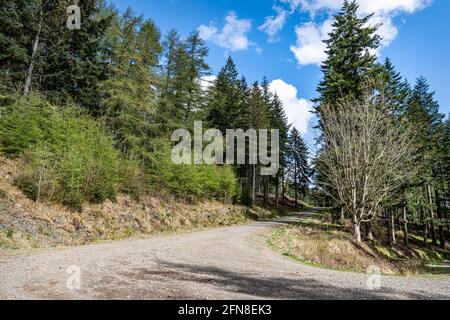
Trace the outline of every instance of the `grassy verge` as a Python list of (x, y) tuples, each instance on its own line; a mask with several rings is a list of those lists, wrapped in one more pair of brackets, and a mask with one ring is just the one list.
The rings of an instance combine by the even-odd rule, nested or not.
[(342, 271), (366, 272), (369, 267), (376, 266), (386, 275), (414, 275), (430, 272), (426, 265), (450, 260), (450, 252), (431, 247), (424, 248), (413, 242), (409, 248), (399, 245), (391, 247), (383, 241), (376, 241), (366, 242), (360, 245), (354, 242), (350, 229), (344, 226), (337, 225), (329, 222), (328, 213), (323, 213), (316, 216), (302, 219), (299, 223), (284, 226), (273, 232), (269, 239), (269, 245), (284, 255), (306, 264), (318, 267), (329, 268)]

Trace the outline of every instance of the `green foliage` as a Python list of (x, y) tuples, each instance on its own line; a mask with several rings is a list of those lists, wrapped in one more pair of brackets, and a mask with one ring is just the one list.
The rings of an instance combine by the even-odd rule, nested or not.
[(110, 61), (112, 76), (101, 83), (100, 87), (104, 93), (102, 101), (101, 116), (106, 125), (110, 130), (116, 142), (116, 147), (124, 154), (125, 158), (133, 159), (138, 158), (146, 162), (150, 157), (151, 139), (157, 130), (155, 123), (155, 104), (156, 96), (155, 87), (158, 83), (156, 69), (161, 51), (160, 38), (160, 32), (152, 20), (145, 20), (140, 16), (136, 16), (133, 10), (129, 9), (121, 15), (113, 11), (112, 23), (106, 34), (106, 41), (111, 49), (106, 53), (105, 60)]
[(52, 119), (56, 113), (52, 106), (43, 100), (34, 97), (31, 101), (24, 100), (20, 100), (15, 103), (1, 112), (0, 125), (0, 143), (1, 151), (9, 156), (16, 157), (22, 154), (25, 150), (43, 140), (57, 138), (56, 136), (50, 136), (49, 132), (56, 132), (57, 128), (54, 127), (55, 123)]
[(330, 34), (330, 38), (326, 41), (328, 57), (321, 67), (324, 74), (324, 80), (319, 84), (318, 89), (321, 97), (315, 101), (322, 103), (336, 103), (336, 101), (350, 97), (358, 99), (362, 96), (366, 80), (378, 77), (382, 68), (377, 64), (375, 55), (370, 52), (380, 47), (380, 37), (375, 34), (377, 27), (367, 26), (368, 22), (373, 15), (363, 17), (359, 17), (358, 12), (359, 4), (354, 0), (346, 0), (341, 10), (335, 17), (333, 25), (333, 30)]
[(167, 144), (155, 156), (155, 160), (150, 169), (151, 173), (152, 181), (155, 185), (166, 188), (177, 196), (195, 200), (203, 198), (214, 199), (222, 199), (224, 198), (231, 199), (237, 194), (237, 188), (235, 176), (231, 167), (227, 166), (205, 165), (177, 165), (172, 162), (171, 157), (170, 149)]
[(107, 199), (114, 200), (117, 192), (118, 172), (118, 153), (113, 147), (113, 140), (104, 133), (97, 123), (73, 107), (58, 109), (39, 99), (35, 98), (30, 100), (20, 100), (3, 112), (0, 124), (0, 143), (2, 150), (11, 156), (21, 156), (23, 167), (22, 171), (17, 179), (17, 184), (34, 200), (46, 199), (62, 203), (73, 209), (81, 210), (84, 201), (101, 202)]
[(287, 158), (290, 165), (290, 170), (289, 174), (292, 178), (295, 194), (297, 200), (297, 194), (299, 190), (303, 195), (306, 195), (310, 182), (311, 171), (308, 163), (309, 151), (307, 146), (299, 131), (294, 127), (290, 133), (288, 144)]
[(30, 57), (29, 52), (30, 44), (37, 28), (36, 26), (39, 19), (36, 14), (38, 11), (39, 1), (35, 0), (17, 0), (13, 1), (7, 0), (1, 0), (0, 3), (0, 30), (0, 53), (0, 92), (4, 92), (9, 94), (16, 92), (23, 83), (25, 78), (25, 71), (29, 64)]
[(242, 124), (239, 120), (244, 115), (240, 114), (241, 108), (241, 102), (239, 94), (239, 89), (238, 72), (235, 64), (231, 57), (229, 57), (225, 65), (219, 73), (217, 78), (208, 93), (207, 104), (206, 120), (211, 127), (224, 132), (228, 129), (237, 128)]
[(143, 169), (141, 162), (134, 160), (125, 159), (121, 159), (120, 163), (120, 179), (119, 190), (124, 193), (128, 194), (137, 200), (148, 191), (148, 187), (149, 188), (147, 175)]

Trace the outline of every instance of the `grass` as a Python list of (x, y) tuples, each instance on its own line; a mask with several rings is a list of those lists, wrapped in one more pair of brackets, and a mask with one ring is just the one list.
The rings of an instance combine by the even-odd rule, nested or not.
[[(270, 246), (284, 255), (302, 263), (316, 267), (327, 268), (342, 271), (366, 272), (370, 266), (378, 266), (384, 275), (401, 275), (405, 276), (416, 275), (423, 273), (430, 273), (430, 269), (426, 265), (440, 263), (450, 260), (450, 252), (440, 250), (436, 248), (424, 248), (413, 241), (409, 249), (400, 244), (391, 247), (383, 241), (367, 241), (362, 244), (358, 244), (354, 241), (350, 228), (336, 224), (330, 223), (328, 218), (330, 215), (326, 212), (321, 212), (315, 216), (302, 219), (299, 223), (284, 226), (273, 232), (268, 241)], [(440, 268), (439, 273), (446, 269)]]

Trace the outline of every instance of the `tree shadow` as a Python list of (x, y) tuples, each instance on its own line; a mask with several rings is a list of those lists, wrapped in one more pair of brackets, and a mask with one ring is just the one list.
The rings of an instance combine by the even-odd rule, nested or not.
[[(233, 293), (237, 293), (250, 296), (256, 299), (299, 300), (380, 300), (392, 299), (395, 296), (399, 295), (403, 298), (408, 299), (430, 299), (429, 295), (424, 294), (417, 292), (400, 292), (387, 289), (376, 291), (371, 291), (366, 288), (366, 282), (361, 282), (361, 289), (355, 289), (338, 287), (312, 278), (308, 278), (301, 276), (297, 279), (278, 276), (272, 277), (259, 277), (246, 273), (239, 273), (215, 267), (203, 266), (191, 264), (183, 264), (164, 261), (158, 261), (159, 265), (166, 273), (170, 273), (171, 279), (188, 283), (194, 282), (199, 284), (206, 285)], [(159, 274), (155, 270), (145, 269), (133, 269), (127, 276), (138, 278), (145, 281), (155, 280), (155, 274)], [(434, 296), (433, 299), (448, 299), (448, 297), (442, 296)]]

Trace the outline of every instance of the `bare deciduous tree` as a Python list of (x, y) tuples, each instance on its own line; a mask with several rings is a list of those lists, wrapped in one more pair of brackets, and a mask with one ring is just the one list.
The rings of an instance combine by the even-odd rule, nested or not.
[(317, 167), (323, 178), (320, 182), (326, 190), (333, 190), (330, 195), (339, 203), (343, 205), (345, 211), (351, 215), (356, 241), (361, 243), (361, 223), (372, 221), (377, 214), (381, 203), (389, 198), (408, 178), (412, 171), (409, 167), (412, 149), (412, 136), (399, 121), (389, 114), (388, 109), (382, 98), (368, 95), (361, 101), (347, 101), (340, 105), (326, 105), (321, 107), (321, 111), (324, 134), (324, 149), (318, 158)]

